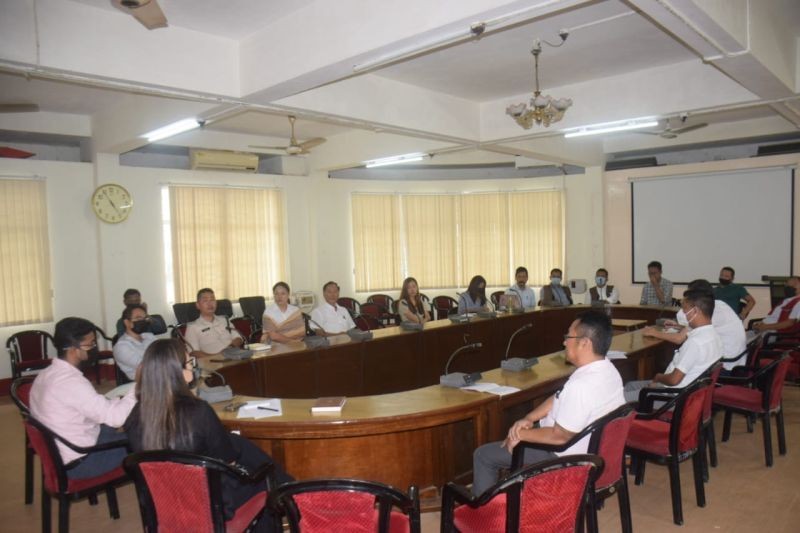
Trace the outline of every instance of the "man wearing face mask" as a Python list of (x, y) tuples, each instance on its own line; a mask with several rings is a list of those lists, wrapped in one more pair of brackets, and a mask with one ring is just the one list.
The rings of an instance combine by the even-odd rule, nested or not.
[(784, 287), (784, 292), (786, 297), (779, 305), (772, 309), (769, 315), (760, 321), (753, 323), (752, 329), (757, 332), (786, 330), (795, 326), (800, 318), (800, 277), (794, 276), (788, 279)]
[[(61, 437), (80, 447), (90, 447), (98, 444), (126, 440), (126, 435), (114, 429), (121, 426), (136, 403), (135, 388), (131, 388), (124, 397), (111, 400), (96, 392), (91, 383), (83, 374), (79, 367), (89, 360), (89, 352), (96, 349), (95, 326), (90, 321), (80, 318), (70, 317), (57, 322), (53, 338), (59, 355), (51, 365), (37, 375), (30, 390), (30, 410), (33, 417)], [(65, 464), (81, 459), (66, 472), (69, 479), (80, 479), (98, 476), (119, 467), (127, 452), (125, 446), (84, 454), (75, 451), (57, 441), (58, 449)]]
[(540, 305), (543, 307), (558, 307), (572, 305), (571, 291), (568, 287), (561, 285), (562, 279), (562, 270), (555, 268), (550, 271), (550, 284), (542, 287), (540, 294)]
[(655, 375), (651, 381), (635, 381), (625, 384), (625, 399), (629, 402), (638, 400), (640, 389), (647, 387), (666, 387), (683, 388), (690, 384), (723, 356), (721, 341), (711, 321), (714, 312), (715, 302), (710, 292), (701, 290), (686, 290), (681, 304), (681, 308), (691, 329), (687, 334), (686, 340), (675, 353), (672, 361), (664, 372)]
[(149, 330), (150, 326), (150, 321), (144, 306), (140, 304), (135, 304), (127, 306), (122, 315), (122, 319), (125, 326), (125, 332), (113, 347), (113, 356), (118, 367), (131, 381), (135, 380), (136, 370), (140, 364), (147, 348), (156, 338)]
[[(123, 299), (123, 303), (126, 307), (132, 305), (141, 305), (147, 313), (148, 308), (147, 303), (143, 301), (139, 290), (133, 288), (129, 288), (124, 292)], [(164, 333), (168, 330), (166, 324), (160, 315), (149, 316), (147, 331), (155, 335), (159, 335)], [(116, 328), (117, 335), (122, 336), (126, 330), (124, 320), (121, 318), (117, 321)]]
[(734, 283), (735, 272), (732, 267), (726, 266), (721, 269), (719, 276), (719, 286), (714, 289), (714, 295), (716, 300), (721, 300), (730, 306), (738, 315), (743, 321), (747, 317), (752, 309), (755, 305), (755, 300), (748, 292), (744, 286)]
[(619, 299), (618, 290), (613, 286), (607, 284), (608, 280), (608, 272), (605, 268), (601, 268), (596, 271), (595, 283), (596, 281), (596, 286), (589, 289), (586, 294), (585, 299), (585, 304), (602, 303), (614, 304), (619, 303)]

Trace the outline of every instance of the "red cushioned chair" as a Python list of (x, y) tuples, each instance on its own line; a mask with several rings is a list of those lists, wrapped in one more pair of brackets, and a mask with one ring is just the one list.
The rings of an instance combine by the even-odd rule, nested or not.
[(230, 318), (230, 325), (241, 335), (245, 342), (249, 342), (256, 328), (255, 327), (253, 318), (249, 316), (240, 316), (242, 317)]
[[(635, 484), (640, 485), (644, 481), (645, 463), (648, 460), (661, 464), (666, 464), (669, 469), (674, 524), (681, 525), (683, 520), (680, 480), (680, 463), (692, 457), (694, 472), (694, 480), (697, 506), (705, 507), (705, 494), (703, 478), (702, 439), (700, 429), (706, 395), (710, 393), (710, 378), (696, 380), (686, 387), (679, 389), (678, 394), (662, 394), (663, 389), (644, 389), (640, 397), (640, 409), (646, 409), (655, 401), (665, 401), (664, 405), (652, 412), (638, 413), (631, 427), (624, 451), (632, 456), (632, 467), (635, 474)], [(673, 411), (669, 421), (662, 418), (669, 409)]]
[(189, 453), (166, 450), (132, 453), (123, 462), (124, 468), (135, 482), (144, 531), (166, 533), (199, 532), (246, 532), (261, 519), (272, 520), (264, 515), (267, 497), (267, 490), (257, 493), (237, 509), (233, 518), (225, 522), (221, 478), (223, 474), (232, 475), (244, 483), (266, 483), (265, 487), (271, 487), (274, 464), (268, 463), (252, 474), (216, 459)]
[[(367, 298), (366, 302), (376, 304), (382, 308), (382, 315), (378, 318), (386, 325), (395, 322), (395, 315), (392, 311), (394, 308), (395, 300), (390, 296), (383, 294), (374, 294)], [(362, 314), (364, 313), (362, 304)]]
[(348, 297), (342, 297), (337, 300), (337, 304), (347, 309), (353, 319), (360, 314), (360, 302), (352, 298)]
[[(13, 381), (10, 390), (10, 394), (14, 402), (17, 406), (23, 418), (23, 420), (29, 416), (29, 407), (30, 391), (34, 377), (28, 376), (26, 377), (18, 378)], [(26, 431), (25, 436), (25, 505), (33, 503), (33, 457), (35, 454)]]
[(291, 533), (368, 532), (417, 533), (421, 532), (419, 500), (416, 486), (411, 486), (407, 495), (390, 486), (375, 482), (346, 479), (330, 479), (292, 482), (284, 484), (271, 492), (268, 504), (274, 516), (286, 515)]
[[(764, 349), (759, 353), (760, 359), (775, 359), (781, 357), (786, 351), (791, 358), (787, 372), (787, 379), (797, 382), (800, 378), (800, 331), (791, 333), (775, 332), (768, 332), (764, 337)], [(795, 327), (800, 329), (800, 325)], [(755, 364), (751, 366), (759, 366)]]
[(435, 312), (437, 320), (446, 318), (452, 314), (456, 314), (458, 310), (458, 302), (450, 296), (437, 296), (432, 299), (432, 308)]
[(535, 443), (521, 442), (514, 448), (511, 471), (515, 471), (523, 467), (524, 449), (533, 448), (557, 452), (566, 450), (589, 435), (588, 453), (598, 455), (604, 460), (605, 467), (589, 492), (589, 506), (586, 513), (586, 521), (590, 532), (598, 532), (596, 510), (605, 499), (617, 493), (623, 533), (629, 533), (633, 530), (627, 481), (624, 465), (624, 448), (630, 428), (636, 414), (634, 409), (635, 403), (623, 405), (595, 421), (564, 444), (559, 446)]
[[(595, 455), (570, 455), (533, 464), (515, 471), (479, 496), (472, 496), (465, 487), (450, 482), (444, 488), (442, 497), (441, 520), (441, 532), (448, 533), (459, 531), (465, 533), (535, 532), (539, 533), (575, 531), (580, 529), (590, 487), (603, 468), (603, 459)], [(464, 504), (455, 508), (456, 502)]]
[(96, 359), (91, 363), (94, 370), (96, 383), (100, 385), (101, 377), (101, 361), (105, 361), (109, 360), (114, 361), (113, 354), (113, 339), (106, 334), (102, 328), (95, 326), (95, 331), (97, 347), (97, 354)]
[(363, 331), (370, 331), (376, 329), (383, 329), (385, 326), (377, 319), (371, 316), (367, 315), (360, 315), (355, 318), (354, 322), (359, 329)]
[(129, 480), (121, 466), (100, 476), (81, 479), (69, 479), (66, 474), (70, 465), (64, 465), (56, 444), (56, 440), (77, 452), (85, 454), (128, 445), (126, 441), (120, 441), (88, 447), (79, 447), (60, 437), (29, 416), (24, 422), (27, 435), (36, 454), (39, 455), (42, 469), (42, 495), (41, 499), (42, 521), (42, 533), (49, 533), (51, 529), (51, 496), (59, 500), (59, 533), (67, 533), (69, 529), (69, 510), (72, 501), (88, 497), (91, 503), (96, 503), (97, 492), (106, 491), (110, 516), (114, 519), (119, 519), (119, 513), (115, 487)]
[(49, 351), (49, 346), (55, 347), (53, 336), (48, 333), (40, 330), (26, 330), (11, 335), (7, 340), (6, 344), (11, 360), (12, 379), (22, 377), (22, 372), (40, 370), (48, 366), (51, 362)]
[(496, 311), (499, 307), (500, 303), (500, 297), (505, 294), (505, 291), (496, 291), (490, 294), (490, 300)]
[(380, 305), (375, 303), (369, 302), (360, 305), (360, 312), (359, 316), (367, 316), (375, 319), (383, 323), (383, 318), (390, 314), (387, 309)]
[(737, 413), (748, 416), (755, 415), (761, 418), (763, 425), (765, 460), (768, 467), (772, 466), (773, 461), (770, 420), (772, 415), (776, 416), (779, 450), (780, 455), (786, 455), (786, 444), (782, 405), (782, 388), (792, 359), (787, 354), (758, 369), (754, 369), (751, 376), (742, 378), (722, 376), (720, 381), (723, 385), (714, 390), (713, 402), (715, 407), (725, 409), (725, 415), (722, 439), (723, 443), (729, 439), (732, 414)]

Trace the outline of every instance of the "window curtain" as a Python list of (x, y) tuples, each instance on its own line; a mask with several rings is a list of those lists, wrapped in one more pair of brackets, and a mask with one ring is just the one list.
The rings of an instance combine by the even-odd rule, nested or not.
[(555, 267), (564, 268), (564, 252), (563, 197), (561, 191), (543, 191), (541, 192), (518, 192), (509, 195), (509, 210), (511, 267), (525, 266), (529, 273), (529, 284), (534, 285), (544, 285), (548, 283), (550, 270)]
[(353, 242), (356, 290), (360, 292), (395, 289), (402, 284), (402, 260), (400, 239), (399, 200), (396, 195), (362, 194), (353, 194), (352, 201)]
[(407, 260), (407, 275), (416, 278), (421, 288), (456, 287), (459, 283), (457, 221), (460, 214), (460, 198), (455, 195), (404, 195), (402, 198)]
[(509, 193), (493, 193), (491, 194), (477, 194), (465, 195), (461, 198), (460, 236), (462, 264), (461, 271), (461, 286), (467, 286), (472, 277), (480, 274), (487, 280), (487, 286), (500, 286), (509, 284), (509, 258), (509, 224), (507, 200)]

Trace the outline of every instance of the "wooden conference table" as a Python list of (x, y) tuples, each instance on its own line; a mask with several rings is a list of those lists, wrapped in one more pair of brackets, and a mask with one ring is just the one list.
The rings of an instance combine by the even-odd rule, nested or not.
[[(224, 424), (255, 442), (298, 479), (321, 477), (348, 477), (380, 481), (403, 489), (414, 483), (422, 490), (439, 488), (448, 481), (469, 482), (471, 475), (473, 450), (481, 444), (502, 438), (510, 425), (559, 388), (574, 369), (564, 361), (562, 339), (573, 319), (588, 306), (574, 306), (566, 308), (538, 310), (455, 324), (446, 319), (426, 324), (424, 331), (408, 332), (395, 327), (375, 331), (373, 340), (358, 342), (343, 336), (332, 337), (330, 346), (311, 350), (301, 342), (273, 347), (266, 355), (246, 361), (202, 364), (223, 374), (238, 396), (282, 398), (282, 415), (258, 420), (238, 419), (221, 404), (215, 406)], [(611, 349), (628, 353), (627, 359), (614, 361), (625, 380), (648, 378), (670, 362), (673, 348), (667, 343), (643, 336), (639, 330), (614, 336)], [(516, 387), (522, 390), (504, 397), (438, 386), (448, 356), (465, 343), (482, 342), (479, 350), (462, 352), (454, 360), (449, 371), (483, 371), (483, 381)], [(514, 373), (498, 369), (511, 334), (528, 323), (534, 326), (516, 336), (509, 356), (540, 356), (539, 364), (526, 372)], [(641, 319), (652, 325), (658, 317), (673, 317), (676, 310), (641, 306), (612, 307), (613, 319)], [(341, 415), (311, 415), (310, 408), (318, 396), (348, 396)]]

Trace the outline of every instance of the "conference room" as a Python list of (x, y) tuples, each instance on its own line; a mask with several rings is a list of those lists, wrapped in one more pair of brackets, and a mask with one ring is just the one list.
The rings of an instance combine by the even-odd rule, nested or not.
[[(477, 274), (487, 279), (486, 295), (512, 287), (517, 266), (526, 266), (536, 298), (556, 267), (573, 287), (575, 307), (476, 319), (468, 325), (434, 321), (420, 332), (380, 328), (358, 346), (319, 348), (346, 387), (291, 394), (292, 374), (251, 372), (251, 364), (286, 360), (286, 372), (312, 364), (278, 347), (247, 362), (221, 364), (236, 394), (312, 401), (317, 396), (347, 395), (342, 420), (357, 398), (435, 388), (447, 359), (458, 346), (482, 341), (482, 350), (458, 354), (453, 369), (496, 377), (510, 336), (532, 316), (534, 330), (517, 335), (510, 356), (558, 354), (563, 337), (602, 267), (621, 300), (611, 319), (656, 321), (678, 310), (638, 310), (649, 261), (659, 260), (678, 300), (689, 282), (700, 277), (716, 283), (721, 267), (730, 265), (756, 303), (748, 318), (768, 315), (774, 296), (763, 276), (782, 278), (796, 273), (795, 169), (800, 161), (798, 95), (800, 9), (792, 2), (551, 1), (402, 2), (227, 3), (156, 0), (167, 26), (102, 0), (4, 1), (0, 11), (0, 180), (3, 191), (0, 341), (31, 328), (53, 333), (56, 321), (69, 316), (85, 317), (113, 337), (127, 288), (137, 288), (151, 313), (174, 325), (173, 304), (191, 302), (204, 286), (232, 302), (232, 316), (243, 315), (240, 297), (263, 296), (271, 304), (275, 282), (285, 281), (305, 313), (324, 302), (323, 284), (335, 280), (342, 295), (363, 303), (375, 293), (398, 299), (404, 278), (415, 277), (421, 294), (457, 298)], [(764, 467), (760, 425), (751, 435), (736, 416), (729, 443), (717, 442), (720, 465), (710, 471), (705, 508), (694, 506), (691, 467), (683, 465), (685, 528), (738, 530), (791, 529), (793, 450), (798, 434), (798, 388), (788, 384), (783, 392), (789, 454)], [(40, 525), (38, 469), (32, 506), (24, 503), (23, 429), (9, 394), (13, 373), (10, 358), (2, 358), (0, 371), (7, 480), (2, 517), (22, 532)], [(673, 527), (667, 468), (649, 467), (645, 484), (629, 486), (634, 529)], [(104, 502), (72, 504), (72, 530), (142, 528), (134, 489), (130, 483), (119, 489), (121, 519), (111, 521)], [(481, 402), (488, 394), (455, 390), (487, 424), (468, 436), (445, 481), (470, 482), (463, 455), (507, 429), (518, 409), (495, 419)], [(619, 366), (626, 380), (657, 371), (666, 343)], [(422, 485), (423, 531), (437, 531), (441, 484)], [(597, 514), (601, 530), (618, 530), (621, 521), (613, 499)], [(731, 508), (738, 500), (763, 502), (768, 518)], [(115, 387), (114, 365), (100, 363), (99, 391)], [(369, 346), (389, 346), (383, 359), (363, 367)], [(644, 342), (641, 332), (616, 331), (615, 341)], [(260, 446), (279, 441), (264, 418)], [(385, 379), (392, 388), (377, 391), (366, 375)], [(543, 387), (524, 400), (535, 403), (551, 390)], [(544, 359), (529, 374), (545, 371)], [(718, 442), (723, 416), (716, 416)]]

